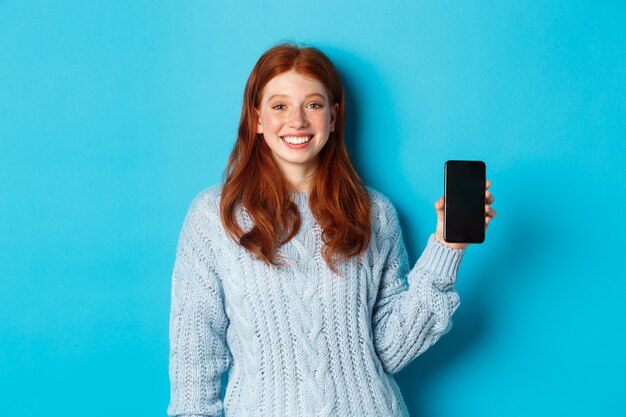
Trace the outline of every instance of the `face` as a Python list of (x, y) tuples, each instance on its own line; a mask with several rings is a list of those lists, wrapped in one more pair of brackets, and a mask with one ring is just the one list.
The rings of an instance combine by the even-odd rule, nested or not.
[(261, 101), (257, 110), (258, 116), (257, 133), (262, 134), (274, 157), (281, 170), (289, 177), (297, 176), (301, 173), (309, 173), (314, 171), (319, 161), (319, 153), (326, 143), (330, 133), (334, 131), (338, 104), (330, 105), (328, 95), (322, 83), (315, 79), (306, 77), (294, 71), (289, 71), (272, 78), (265, 86), (262, 92)]

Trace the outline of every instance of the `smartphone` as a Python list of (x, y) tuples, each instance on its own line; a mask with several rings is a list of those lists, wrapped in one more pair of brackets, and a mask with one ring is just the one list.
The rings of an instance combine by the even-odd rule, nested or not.
[(481, 243), (485, 240), (486, 170), (486, 164), (482, 161), (450, 160), (445, 163), (444, 170), (444, 195), (445, 199), (444, 214), (444, 241), (451, 243)]

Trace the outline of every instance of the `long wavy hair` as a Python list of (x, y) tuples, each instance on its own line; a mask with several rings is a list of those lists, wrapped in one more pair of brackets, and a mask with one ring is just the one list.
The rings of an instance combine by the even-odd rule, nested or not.
[[(311, 211), (322, 230), (322, 256), (329, 267), (337, 273), (336, 262), (360, 256), (366, 251), (371, 235), (371, 206), (368, 191), (351, 162), (344, 142), (345, 102), (340, 78), (330, 59), (318, 49), (288, 43), (275, 46), (265, 52), (257, 62), (249, 77), (244, 91), (242, 110), (236, 143), (225, 168), (220, 207), (221, 220), (226, 230), (233, 239), (257, 257), (267, 263), (276, 266), (284, 265), (276, 250), (295, 236), (302, 224), (296, 204), (290, 198), (290, 187), (273, 158), (272, 153), (261, 134), (256, 133), (259, 107), (264, 86), (274, 77), (288, 71), (293, 70), (300, 74), (320, 81), (326, 89), (331, 106), (339, 103), (334, 130), (319, 154), (319, 163), (309, 201)], [(254, 225), (250, 230), (244, 231), (236, 220), (236, 211), (239, 203), (245, 207)]]

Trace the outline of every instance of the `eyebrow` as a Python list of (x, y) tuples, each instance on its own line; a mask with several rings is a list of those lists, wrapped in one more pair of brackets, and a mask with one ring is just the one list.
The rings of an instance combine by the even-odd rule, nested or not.
[[(267, 101), (269, 102), (271, 100), (276, 97), (288, 97), (287, 95), (283, 94), (275, 94), (271, 96), (270, 96)], [(324, 96), (321, 94), (317, 93), (313, 93), (306, 96), (305, 99), (314, 96), (318, 96), (323, 99), (324, 99)]]

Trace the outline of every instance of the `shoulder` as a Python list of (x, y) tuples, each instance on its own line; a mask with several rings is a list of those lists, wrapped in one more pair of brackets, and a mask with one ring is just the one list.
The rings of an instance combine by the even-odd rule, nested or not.
[(192, 199), (187, 212), (187, 219), (190, 221), (208, 223), (213, 223), (215, 220), (219, 220), (219, 211), (222, 187), (222, 184), (216, 184), (207, 187), (198, 192)]
[(372, 211), (372, 219), (374, 220), (378, 217), (382, 217), (386, 219), (390, 219), (396, 217), (397, 215), (395, 207), (389, 198), (381, 192), (369, 186), (366, 186), (370, 199)]
[(368, 186), (366, 186), (370, 197), (371, 207), (371, 211), (372, 233), (376, 239), (382, 239), (395, 236), (400, 233), (399, 229), (400, 227), (396, 208), (388, 197), (379, 191)]
[(207, 187), (198, 192), (194, 197), (191, 202), (190, 207), (198, 208), (198, 209), (210, 207), (215, 205), (219, 206), (222, 190), (223, 185), (219, 183)]

